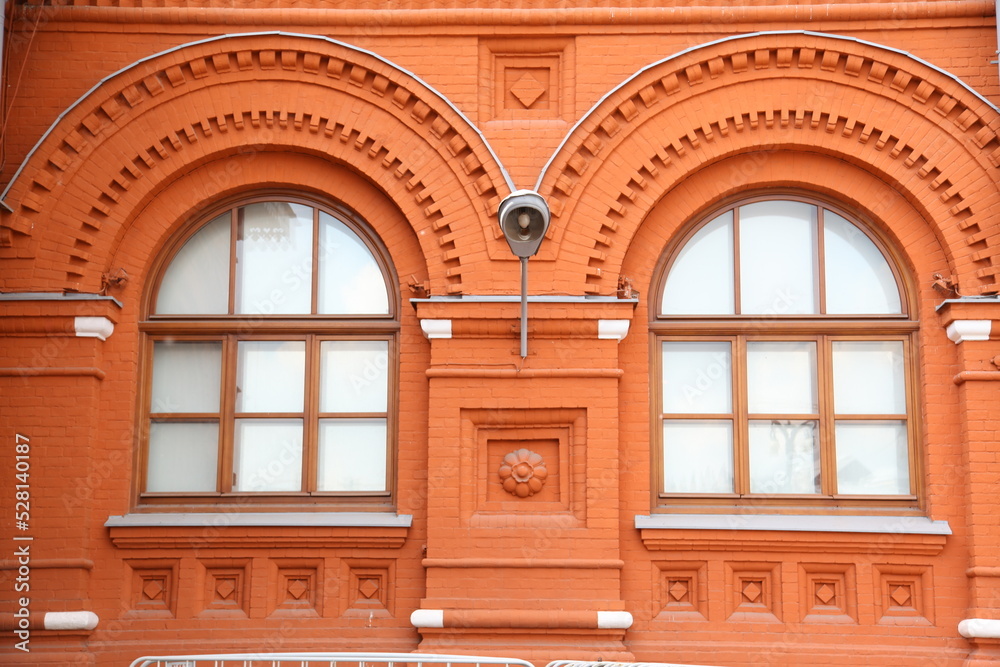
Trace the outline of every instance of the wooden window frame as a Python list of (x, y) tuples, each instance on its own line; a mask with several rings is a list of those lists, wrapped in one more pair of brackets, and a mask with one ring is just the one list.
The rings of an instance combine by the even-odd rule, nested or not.
[[(386, 249), (368, 225), (352, 211), (335, 203), (277, 191), (229, 200), (211, 209), (175, 236), (160, 254), (143, 302), (144, 317), (139, 324), (141, 346), (138, 415), (139, 430), (134, 475), (134, 507), (140, 511), (210, 511), (222, 507), (237, 506), (255, 511), (387, 511), (395, 508), (399, 366), (399, 293), (393, 288), (398, 282)], [(238, 344), (244, 341), (303, 341), (305, 345), (303, 411), (290, 417), (303, 421), (302, 482), (300, 491), (286, 492), (233, 491), (234, 432), (237, 419), (243, 414), (235, 412)], [(236, 249), (237, 223), (239, 208), (250, 204), (275, 201), (302, 204), (313, 209), (313, 257), (311, 314), (235, 314)], [(228, 211), (231, 217), (230, 246), (229, 313), (216, 315), (164, 315), (154, 313), (156, 295), (169, 265), (186, 242), (206, 225)], [(316, 314), (319, 273), (316, 263), (319, 244), (318, 225), (321, 210), (347, 226), (367, 245), (382, 273), (388, 295), (388, 313), (372, 315)], [(220, 423), (216, 492), (146, 492), (147, 485), (150, 424), (156, 421), (193, 421), (203, 417)], [(220, 405), (218, 414), (151, 413), (153, 350), (157, 341), (188, 342), (218, 341), (222, 346)], [(386, 481), (384, 491), (318, 491), (319, 423), (326, 418), (373, 417), (386, 420)], [(325, 341), (385, 341), (388, 349), (386, 412), (373, 413), (321, 413), (319, 407), (320, 347)], [(289, 415), (282, 413), (244, 413), (257, 418)]]
[[(829, 201), (795, 192), (775, 192), (730, 200), (698, 216), (663, 255), (654, 273), (654, 299), (649, 312), (651, 375), (652, 508), (654, 512), (721, 513), (752, 510), (773, 513), (897, 512), (919, 515), (923, 504), (918, 379), (918, 322), (911, 317), (913, 289), (900, 268), (901, 262), (873, 225)], [(769, 417), (748, 413), (746, 343), (754, 341), (816, 341), (816, 376), (819, 411), (815, 416), (777, 415), (781, 419), (813, 419), (817, 421), (822, 488), (819, 494), (750, 494), (748, 427), (750, 420)], [(816, 205), (818, 231), (814, 262), (817, 287), (817, 314), (799, 315), (767, 314), (740, 315), (739, 207), (753, 202), (791, 200)], [(857, 315), (827, 315), (823, 255), (823, 209), (829, 209), (856, 225), (877, 246), (893, 272), (900, 298), (900, 314)], [(661, 312), (663, 292), (670, 268), (686, 244), (706, 224), (729, 210), (734, 210), (733, 269), (735, 315), (666, 315)], [(906, 424), (910, 489), (906, 495), (852, 495), (836, 493), (836, 454), (833, 432), (838, 421), (880, 421), (902, 421)], [(906, 410), (904, 415), (838, 415), (834, 413), (832, 353), (834, 341), (900, 341), (902, 345)], [(665, 420), (717, 418), (732, 419), (734, 493), (668, 493), (664, 491), (663, 427)], [(663, 412), (662, 343), (666, 341), (729, 341), (731, 346), (731, 415), (667, 414)]]

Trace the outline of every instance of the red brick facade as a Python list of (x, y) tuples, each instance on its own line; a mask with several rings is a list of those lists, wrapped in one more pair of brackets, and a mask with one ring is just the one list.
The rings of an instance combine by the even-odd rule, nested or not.
[[(733, 665), (810, 664), (986, 665), (1000, 659), (1000, 416), (1000, 123), (996, 7), (993, 1), (737, 3), (581, 2), (362, 2), (28, 2), (8, 2), (4, 40), (3, 194), (0, 200), (0, 431), (3, 447), (2, 661), (9, 664), (127, 664), (141, 655), (225, 651), (383, 650), (504, 655), (543, 663), (561, 657)], [(897, 269), (912, 340), (912, 499), (895, 504), (843, 499), (780, 505), (697, 503), (659, 495), (658, 298), (666, 266), (686, 235), (713, 210), (749, 196), (804, 196), (836, 207), (870, 230)], [(316, 505), (311, 498), (260, 508), (251, 500), (159, 507), (142, 496), (149, 374), (155, 282), (180, 238), (217, 206), (261, 193), (292, 194), (350, 210), (377, 238), (392, 276), (394, 357), (389, 501), (377, 507)], [(520, 271), (496, 222), (499, 203), (517, 189), (539, 192), (551, 211), (551, 226), (529, 269), (528, 356), (520, 356)], [(531, 451), (541, 490), (504, 489), (503, 457), (520, 449)], [(64, 629), (45, 629), (45, 613), (89, 611)]]

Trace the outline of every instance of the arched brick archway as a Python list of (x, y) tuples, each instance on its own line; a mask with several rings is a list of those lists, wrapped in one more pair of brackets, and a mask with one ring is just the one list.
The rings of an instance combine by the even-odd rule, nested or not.
[[(220, 161), (226, 168), (212, 172), (227, 182), (206, 183), (205, 193), (224, 191), (241, 180), (246, 158), (276, 151), (305, 154), (339, 163), (362, 175), (394, 202), (413, 228), (427, 262), (431, 290), (436, 293), (460, 293), (471, 269), (465, 258), (485, 255), (497, 202), (511, 190), (509, 178), (482, 136), (454, 106), (417, 78), (373, 54), (323, 37), (273, 33), (226, 36), (194, 43), (143, 60), (107, 78), (63, 114), (34, 148), (3, 195), (10, 267), (19, 269), (35, 289), (99, 291), (109, 256), (146, 205), (175, 182), (201, 166)], [(196, 206), (197, 190), (178, 210)], [(274, 173), (274, 183), (288, 175)]]
[[(953, 77), (905, 53), (852, 39), (805, 32), (780, 32), (733, 37), (686, 51), (643, 69), (607, 95), (573, 129), (539, 176), (538, 189), (553, 206), (553, 232), (562, 250), (554, 270), (559, 280), (586, 293), (612, 293), (626, 252), (641, 223), (665, 193), (686, 187), (689, 176), (732, 156), (755, 154), (758, 168), (780, 153), (819, 154), (860, 167), (898, 192), (926, 220), (946, 254), (950, 271), (965, 294), (990, 293), (1000, 289), (1000, 235), (995, 231), (1000, 202), (1000, 112)], [(794, 171), (794, 181), (857, 198), (853, 182), (831, 183), (823, 171)], [(706, 196), (717, 197), (737, 192), (746, 182), (738, 172)], [(907, 236), (907, 230), (890, 230), (891, 235)], [(867, 202), (865, 208), (878, 209), (878, 202)]]

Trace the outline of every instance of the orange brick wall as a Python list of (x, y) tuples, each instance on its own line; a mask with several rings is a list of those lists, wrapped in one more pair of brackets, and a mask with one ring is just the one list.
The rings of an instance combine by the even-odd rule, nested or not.
[[(1000, 479), (996, 407), (1000, 399), (1000, 110), (995, 3), (976, 0), (921, 2), (680, 3), (444, 2), (338, 3), (28, 2), (7, 5), (0, 257), (0, 422), (4, 556), (0, 556), (1, 660), (6, 664), (126, 664), (144, 654), (275, 650), (337, 650), (455, 652), (523, 657), (541, 664), (561, 657), (730, 665), (822, 664), (981, 665), (1000, 659), (999, 640), (960, 634), (963, 619), (1000, 622), (1000, 535), (993, 508)], [(746, 192), (806, 192), (840, 203), (887, 240), (905, 279), (917, 332), (920, 516), (949, 523), (948, 536), (909, 534), (906, 514), (883, 533), (637, 529), (634, 518), (654, 511), (650, 318), (666, 252), (701, 214)], [(134, 509), (141, 426), (142, 324), (153, 277), (170, 243), (210, 205), (266, 188), (340, 201), (371, 224), (395, 269), (400, 314), (395, 513), (412, 516), (411, 527), (243, 526), (225, 512), (211, 528), (105, 526)], [(547, 239), (529, 265), (529, 355), (519, 356), (519, 266), (495, 225), (497, 204), (515, 189), (537, 189), (553, 212)], [(45, 612), (93, 611), (100, 620), (91, 630), (57, 631), (31, 626), (30, 654), (16, 649), (18, 548), (31, 535), (30, 611), (36, 624)], [(543, 452), (552, 476), (543, 493), (521, 500), (503, 492), (494, 469), (511, 441)], [(31, 531), (15, 526), (16, 443), (31, 438)], [(746, 573), (766, 583), (767, 614), (754, 617), (735, 608), (735, 582)], [(818, 618), (809, 590), (817, 580), (838, 582), (840, 613)], [(239, 583), (238, 610), (213, 610), (210, 599), (220, 578)], [(949, 324), (992, 321), (988, 338), (954, 343)], [(115, 328), (105, 339), (77, 335), (78, 317), (101, 318)], [(282, 596), (292, 579), (308, 582), (308, 604), (285, 606)], [(411, 612), (441, 609), (444, 628), (414, 627)], [(632, 614), (629, 628), (598, 627), (594, 618), (619, 612)], [(428, 338), (421, 327), (429, 320), (449, 320), (450, 337)], [(605, 321), (628, 323), (624, 340), (599, 336)], [(376, 602), (360, 602), (362, 581), (379, 581)], [(671, 585), (687, 581), (682, 606), (671, 604)], [(639, 298), (618, 298), (620, 281), (631, 283)], [(913, 594), (904, 604), (890, 598), (899, 583)]]

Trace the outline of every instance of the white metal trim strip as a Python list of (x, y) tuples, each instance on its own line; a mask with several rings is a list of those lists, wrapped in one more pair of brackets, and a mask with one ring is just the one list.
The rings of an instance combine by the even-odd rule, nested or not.
[(683, 530), (735, 530), (760, 531), (878, 533), (891, 534), (947, 535), (953, 534), (947, 521), (940, 520), (934, 521), (926, 517), (911, 516), (829, 515), (761, 515), (739, 514), (658, 514), (635, 516), (635, 528), (640, 529)]

